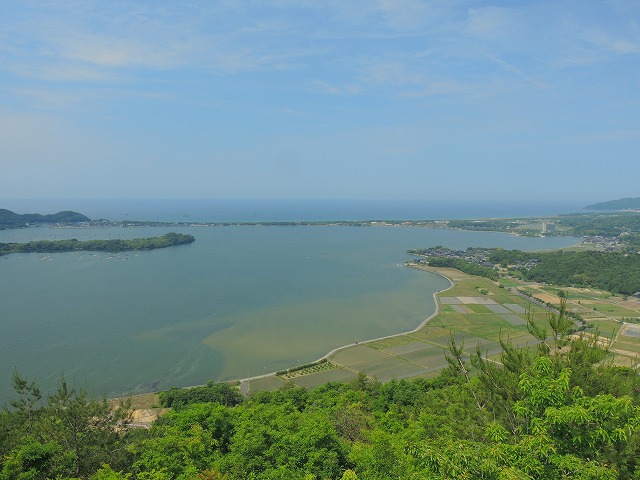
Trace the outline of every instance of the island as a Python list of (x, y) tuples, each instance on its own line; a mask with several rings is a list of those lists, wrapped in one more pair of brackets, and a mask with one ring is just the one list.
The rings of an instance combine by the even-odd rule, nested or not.
[(91, 251), (119, 252), (137, 250), (149, 250), (193, 243), (196, 239), (191, 235), (171, 232), (161, 236), (145, 238), (138, 238), (126, 240), (120, 239), (79, 241), (75, 239), (50, 241), (46, 240), (32, 241), (24, 243), (0, 243), (0, 256), (13, 253), (51, 253), (58, 252)]

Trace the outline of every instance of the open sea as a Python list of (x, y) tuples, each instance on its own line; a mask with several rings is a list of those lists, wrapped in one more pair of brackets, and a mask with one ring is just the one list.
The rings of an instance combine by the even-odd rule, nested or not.
[[(197, 239), (193, 244), (151, 251), (114, 254), (95, 252), (44, 254), (16, 254), (0, 257), (0, 330), (0, 404), (11, 398), (11, 374), (16, 370), (46, 390), (53, 387), (61, 374), (99, 395), (117, 396), (258, 375), (314, 360), (338, 346), (413, 329), (434, 311), (432, 293), (447, 287), (449, 282), (436, 275), (405, 268), (406, 250), (439, 245), (460, 249), (472, 246), (515, 248), (526, 250), (562, 248), (579, 242), (574, 238), (526, 238), (505, 234), (402, 227), (353, 227), (307, 226), (289, 227), (239, 226), (235, 227), (124, 227), (61, 229), (45, 227), (0, 231), (0, 243), (62, 238), (93, 239), (151, 237), (173, 231), (192, 234)], [(54, 213), (60, 210), (76, 210), (94, 219), (176, 221), (258, 221), (481, 218), (549, 215), (579, 210), (579, 205), (453, 204), (390, 202), (330, 202), (151, 200), (70, 201), (57, 200), (3, 201), (0, 206), (21, 213)]]

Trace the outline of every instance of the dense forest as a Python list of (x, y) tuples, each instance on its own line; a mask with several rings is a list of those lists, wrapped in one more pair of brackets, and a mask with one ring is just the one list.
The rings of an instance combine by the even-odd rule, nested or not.
[(640, 291), (640, 255), (609, 252), (587, 251), (583, 252), (559, 251), (538, 253), (524, 252), (516, 250), (494, 249), (488, 258), (494, 264), (512, 265), (511, 270), (527, 280), (565, 286), (594, 287), (616, 293), (629, 295)]
[(114, 410), (107, 401), (94, 400), (62, 379), (56, 392), (42, 396), (35, 385), (15, 374), (16, 399), (0, 415), (0, 479), (80, 478), (103, 479), (259, 479), (304, 480), (345, 479), (376, 480), (445, 479), (640, 479), (640, 379), (636, 370), (609, 365), (606, 352), (593, 337), (571, 339), (566, 335), (570, 323), (561, 311), (549, 317), (548, 334), (530, 324), (530, 331), (541, 340), (536, 349), (516, 349), (504, 340), (500, 363), (486, 360), (478, 348), (470, 358), (452, 338), (447, 356), (450, 366), (436, 378), (392, 381), (383, 385), (361, 373), (349, 383), (329, 383), (309, 391), (292, 386), (243, 398), (230, 386), (210, 385), (196, 389), (164, 392), (163, 401), (174, 407), (147, 430), (130, 426), (127, 404)]
[(126, 240), (120, 239), (79, 241), (75, 239), (50, 241), (46, 240), (33, 241), (25, 243), (0, 243), (0, 256), (12, 253), (43, 253), (81, 251), (95, 251), (118, 252), (134, 250), (149, 250), (191, 243), (196, 239), (191, 235), (171, 232), (164, 235), (156, 237), (130, 239)]
[(0, 209), (0, 229), (7, 228), (19, 228), (28, 226), (28, 224), (39, 223), (70, 223), (87, 222), (91, 220), (87, 217), (79, 213), (71, 211), (62, 211), (55, 214), (44, 215), (40, 214), (18, 214), (6, 209)]

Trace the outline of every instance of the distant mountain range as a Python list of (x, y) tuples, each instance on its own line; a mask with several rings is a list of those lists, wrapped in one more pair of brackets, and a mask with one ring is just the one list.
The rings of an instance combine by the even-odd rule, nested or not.
[(6, 209), (0, 209), (0, 228), (17, 228), (27, 226), (28, 224), (39, 223), (67, 223), (86, 222), (92, 220), (81, 213), (70, 211), (63, 211), (53, 214), (41, 215), (43, 214), (18, 214)]
[(585, 209), (592, 210), (640, 210), (640, 196), (635, 198), (626, 198), (598, 203), (586, 206)]

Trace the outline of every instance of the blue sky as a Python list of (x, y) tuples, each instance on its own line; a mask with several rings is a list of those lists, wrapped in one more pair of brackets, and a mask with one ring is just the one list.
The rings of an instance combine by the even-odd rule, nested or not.
[(593, 201), (640, 195), (640, 1), (493, 1), (346, 0), (182, 1), (3, 0), (0, 4), (0, 179), (2, 198), (56, 197), (323, 198), (530, 200), (582, 199)]

